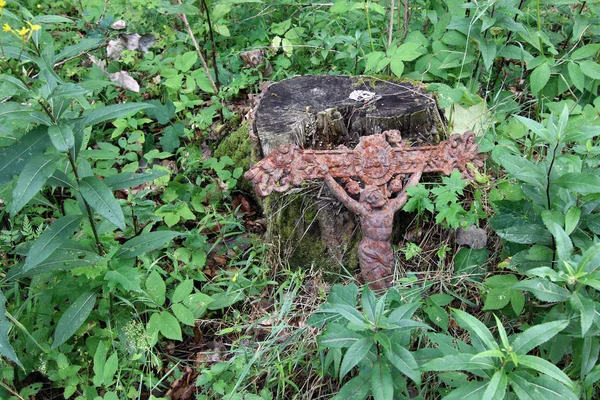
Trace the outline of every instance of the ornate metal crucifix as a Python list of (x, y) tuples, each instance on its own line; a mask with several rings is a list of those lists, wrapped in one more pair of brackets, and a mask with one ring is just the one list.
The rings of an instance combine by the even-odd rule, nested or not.
[[(374, 290), (389, 287), (394, 265), (394, 257), (390, 241), (394, 215), (407, 201), (406, 189), (417, 184), (423, 173), (437, 172), (449, 175), (455, 169), (461, 171), (464, 178), (472, 178), (475, 170), (483, 165), (475, 140), (475, 134), (471, 132), (453, 136), (436, 146), (409, 147), (401, 140), (400, 131), (393, 130), (360, 138), (360, 142), (353, 151), (343, 146), (333, 150), (305, 150), (291, 144), (282, 145), (254, 166), (245, 174), (245, 178), (252, 181), (259, 196), (264, 197), (273, 192), (284, 192), (292, 185), (298, 185), (307, 180), (323, 179), (334, 194), (347, 208), (358, 216), (363, 234), (358, 250), (359, 262), (363, 278)], [(405, 177), (410, 174), (408, 180), (404, 183)], [(345, 185), (340, 185), (336, 177)]]

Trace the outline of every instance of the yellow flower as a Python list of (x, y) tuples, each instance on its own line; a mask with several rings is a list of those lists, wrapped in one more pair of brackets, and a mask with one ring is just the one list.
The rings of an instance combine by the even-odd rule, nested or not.
[(41, 26), (36, 24), (31, 24), (28, 20), (27, 23), (29, 25), (31, 32), (33, 32), (37, 31), (41, 29)]
[(6, 2), (4, 0), (0, 0), (0, 9), (4, 8), (6, 6)]
[(12, 28), (7, 24), (9, 23), (5, 23), (3, 27), (3, 31), (6, 32), (12, 32)]
[(25, 27), (23, 27), (23, 28), (17, 31), (17, 34), (23, 38), (30, 32), (30, 29)]
[[(37, 4), (37, 8), (40, 9), (41, 8), (41, 4)], [(2, 0), (0, 0), (0, 1), (1, 1)]]

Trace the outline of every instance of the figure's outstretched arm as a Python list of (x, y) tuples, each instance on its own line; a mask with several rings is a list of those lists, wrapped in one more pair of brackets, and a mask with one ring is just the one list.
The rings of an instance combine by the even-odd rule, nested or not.
[(337, 199), (341, 201), (349, 210), (356, 214), (363, 214), (365, 211), (364, 207), (358, 202), (349, 196), (345, 190), (339, 185), (331, 175), (327, 175), (324, 179), (329, 189), (333, 192)]
[(406, 184), (402, 190), (398, 195), (398, 196), (390, 201), (391, 207), (394, 211), (394, 212), (400, 210), (404, 205), (407, 201), (408, 197), (406, 191), (409, 187), (416, 186), (419, 182), (421, 178), (422, 174), (422, 168), (416, 172), (412, 174), (409, 180)]

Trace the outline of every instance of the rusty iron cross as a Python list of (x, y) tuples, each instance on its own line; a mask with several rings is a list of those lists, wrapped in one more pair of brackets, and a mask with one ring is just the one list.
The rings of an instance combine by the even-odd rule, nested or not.
[[(459, 170), (464, 178), (471, 179), (478, 168), (482, 167), (483, 161), (475, 141), (475, 134), (471, 132), (453, 136), (436, 146), (409, 147), (401, 140), (400, 131), (390, 130), (382, 133), (361, 137), (358, 145), (352, 150), (342, 146), (334, 150), (309, 150), (290, 144), (280, 146), (255, 165), (245, 174), (245, 178), (252, 181), (259, 196), (264, 197), (273, 192), (280, 193), (307, 180), (323, 179), (333, 193), (347, 208), (358, 216), (363, 236), (358, 249), (359, 262), (363, 278), (374, 290), (390, 287), (394, 264), (394, 257), (390, 239), (392, 232), (394, 215), (407, 201), (406, 188), (417, 185), (423, 173), (442, 173), (449, 176), (455, 169)], [(405, 177), (410, 174), (408, 180), (404, 183)], [(335, 178), (343, 182), (343, 187)]]

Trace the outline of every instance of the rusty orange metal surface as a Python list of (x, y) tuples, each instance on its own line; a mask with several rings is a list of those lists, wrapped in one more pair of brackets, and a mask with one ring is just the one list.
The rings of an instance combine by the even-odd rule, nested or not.
[(363, 235), (358, 252), (361, 274), (374, 290), (390, 287), (394, 263), (394, 258), (390, 240), (394, 215), (407, 201), (406, 189), (417, 184), (423, 173), (441, 173), (447, 175), (458, 169), (464, 178), (471, 179), (476, 170), (484, 165), (482, 157), (478, 152), (475, 134), (471, 132), (453, 136), (436, 146), (409, 147), (401, 139), (399, 131), (387, 131), (382, 133), (361, 137), (358, 145), (352, 150), (341, 146), (334, 150), (315, 150), (303, 149), (291, 144), (280, 146), (255, 165), (245, 174), (245, 178), (253, 182), (258, 195), (263, 197), (275, 192), (280, 193), (307, 180), (323, 179), (334, 194), (349, 210), (356, 214), (359, 219)]

